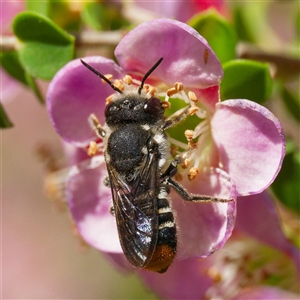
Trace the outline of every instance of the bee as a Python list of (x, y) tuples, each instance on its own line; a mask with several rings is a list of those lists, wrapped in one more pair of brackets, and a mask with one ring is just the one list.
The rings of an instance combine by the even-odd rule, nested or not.
[(189, 105), (168, 118), (163, 117), (165, 109), (160, 99), (143, 91), (144, 84), (149, 75), (159, 66), (164, 58), (160, 58), (144, 76), (139, 87), (128, 91), (122, 91), (103, 75), (82, 60), (82, 64), (109, 84), (117, 93), (111, 102), (106, 106), (105, 113), (106, 122), (105, 126), (101, 126), (96, 116), (92, 114), (89, 119), (91, 126), (98, 136), (104, 140), (104, 154), (108, 172), (106, 183), (111, 188), (113, 203), (112, 211), (115, 216), (120, 243), (127, 260), (134, 267), (161, 273), (165, 273), (174, 259), (177, 251), (177, 231), (175, 219), (169, 201), (170, 188), (174, 189), (184, 200), (195, 202), (227, 202), (231, 200), (214, 198), (207, 196), (191, 194), (173, 178), (182, 159), (178, 156), (171, 160), (170, 145), (166, 130), (174, 126), (184, 119), (189, 115)]

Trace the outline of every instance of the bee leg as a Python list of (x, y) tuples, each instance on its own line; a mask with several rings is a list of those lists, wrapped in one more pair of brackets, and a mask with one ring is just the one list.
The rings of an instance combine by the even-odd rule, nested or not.
[(93, 114), (91, 114), (88, 119), (88, 121), (91, 127), (95, 132), (98, 137), (102, 139), (103, 138), (105, 137), (106, 133), (105, 129), (102, 127), (97, 117)]
[(173, 188), (183, 199), (184, 200), (194, 202), (220, 202), (225, 203), (230, 202), (235, 200), (232, 199), (226, 199), (216, 198), (209, 196), (203, 195), (191, 194), (180, 184), (174, 180), (169, 177), (167, 177), (164, 182), (166, 184)]
[(174, 114), (170, 116), (170, 117), (166, 119), (162, 127), (163, 130), (166, 130), (174, 126), (183, 120), (189, 115), (190, 115), (190, 110), (191, 106), (188, 106), (178, 111)]

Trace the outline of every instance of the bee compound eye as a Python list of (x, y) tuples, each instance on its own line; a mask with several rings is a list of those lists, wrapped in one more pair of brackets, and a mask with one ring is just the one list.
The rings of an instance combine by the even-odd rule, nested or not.
[(145, 112), (154, 116), (160, 117), (163, 116), (164, 112), (164, 109), (161, 103), (160, 99), (156, 98), (150, 98), (144, 106), (144, 110)]

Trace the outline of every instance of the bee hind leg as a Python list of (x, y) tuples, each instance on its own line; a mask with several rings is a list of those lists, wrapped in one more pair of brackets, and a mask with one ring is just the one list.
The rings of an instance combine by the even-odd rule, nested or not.
[(201, 195), (193, 194), (189, 193), (183, 186), (176, 181), (169, 177), (166, 177), (164, 181), (164, 183), (168, 185), (174, 189), (182, 198), (182, 199), (186, 201), (197, 202), (214, 202), (225, 203), (230, 202), (235, 200), (232, 199), (228, 199), (216, 198), (209, 196), (205, 195)]

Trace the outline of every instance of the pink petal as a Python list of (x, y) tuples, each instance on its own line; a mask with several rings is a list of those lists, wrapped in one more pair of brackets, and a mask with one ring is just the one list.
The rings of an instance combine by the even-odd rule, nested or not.
[(195, 92), (199, 102), (200, 103), (204, 105), (206, 109), (210, 110), (210, 112), (214, 112), (215, 110), (215, 106), (220, 100), (220, 92), (219, 85), (215, 86), (209, 87), (205, 89), (192, 89), (193, 92)]
[[(99, 77), (83, 66), (79, 59), (70, 62), (58, 72), (50, 83), (47, 95), (47, 106), (53, 125), (58, 133), (62, 136), (64, 140), (71, 142), (79, 146), (86, 146), (90, 140), (95, 139), (95, 134), (88, 124), (88, 117), (93, 112), (99, 119), (102, 124), (105, 122), (104, 117), (105, 99), (115, 91), (106, 83), (102, 83)], [(111, 74), (116, 78), (123, 77), (121, 69), (112, 60), (101, 57), (87, 57), (82, 59), (103, 74)]]
[(285, 144), (284, 137), (281, 125), (276, 117), (264, 107), (249, 100), (227, 100), (216, 105), (216, 111), (211, 121), (212, 132), (213, 138), (219, 150), (220, 157), (225, 169), (236, 184), (239, 195), (246, 195), (259, 193), (268, 187), (275, 179), (281, 167), (282, 161), (285, 154)]
[(223, 71), (219, 61), (205, 39), (197, 33), (194, 29), (187, 25), (178, 21), (167, 19), (156, 19), (142, 24), (137, 27), (127, 34), (121, 41), (115, 50), (115, 54), (121, 66), (126, 70), (132, 72), (137, 72), (144, 74), (157, 62), (159, 58), (163, 57), (164, 59), (160, 66), (153, 73), (155, 77), (164, 82), (171, 85), (178, 81), (189, 87), (205, 88), (219, 84), (223, 76)]
[[(234, 201), (227, 203), (199, 203), (184, 201), (176, 194), (172, 192), (172, 206), (175, 212), (177, 227), (178, 225), (178, 239), (179, 245), (176, 260), (180, 260), (190, 257), (205, 257), (211, 255), (213, 252), (222, 247), (231, 234), (234, 226), (235, 214), (235, 210), (236, 206)], [(201, 174), (190, 182), (184, 182), (185, 188), (192, 193), (212, 196), (227, 199), (235, 199), (235, 187), (224, 172), (220, 170), (213, 170), (209, 172)]]
[(85, 241), (92, 246), (104, 252), (118, 253), (122, 252), (118, 237), (115, 219), (110, 212), (110, 208), (112, 205), (111, 194), (111, 190), (103, 184), (104, 179), (106, 176), (106, 169), (104, 159), (104, 157), (99, 155), (88, 161), (84, 161), (79, 165), (71, 168), (67, 185), (68, 203), (70, 210), (77, 227), (78, 231)]
[(207, 269), (211, 266), (211, 261), (208, 259), (197, 259), (188, 259), (174, 262), (165, 274), (160, 274), (144, 271), (139, 271), (142, 278), (151, 289), (157, 293), (164, 299), (206, 299), (205, 296), (207, 289), (213, 284), (213, 280), (207, 276)]

